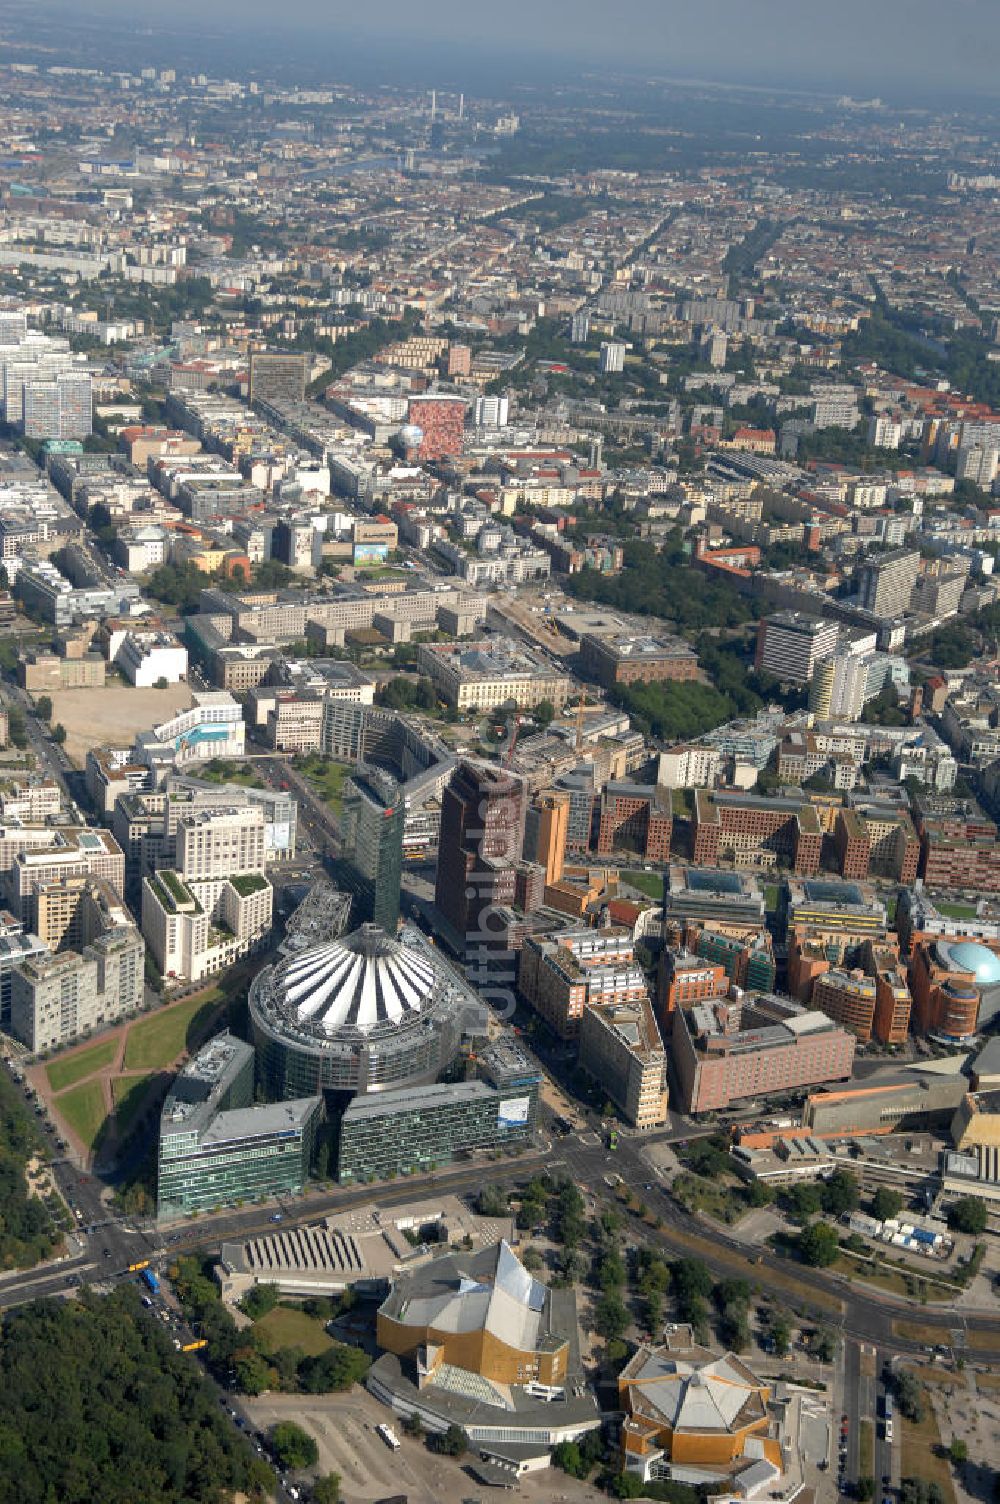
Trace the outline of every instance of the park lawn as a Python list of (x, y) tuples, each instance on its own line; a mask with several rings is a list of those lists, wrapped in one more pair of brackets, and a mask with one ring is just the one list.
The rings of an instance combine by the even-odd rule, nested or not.
[(214, 986), (177, 1004), (165, 1006), (147, 1018), (130, 1026), (127, 1039), (124, 1064), (128, 1070), (156, 1070), (170, 1066), (186, 1048), (189, 1040), (197, 1038), (198, 1028), (218, 1007), (224, 995), (219, 987)]
[(124, 1138), (130, 1131), (137, 1117), (141, 1113), (150, 1083), (155, 1079), (155, 1072), (136, 1077), (116, 1077), (112, 1083), (112, 1093), (115, 1106), (115, 1114), (119, 1137)]
[(298, 1309), (279, 1305), (257, 1321), (253, 1329), (265, 1338), (268, 1349), (272, 1353), (287, 1347), (299, 1347), (308, 1356), (317, 1356), (334, 1346), (334, 1341), (326, 1332), (322, 1321)]
[(928, 1484), (937, 1483), (947, 1504), (956, 1504), (956, 1495), (951, 1464), (945, 1455), (938, 1455), (941, 1447), (940, 1432), (932, 1405), (926, 1401), (924, 1419), (917, 1425), (901, 1416), (903, 1469), (906, 1476), (918, 1477)]
[(777, 910), (779, 899), (779, 889), (778, 884), (764, 884), (763, 894), (764, 894), (766, 910), (769, 912), (773, 912)]
[(110, 1038), (99, 1042), (85, 1050), (59, 1057), (46, 1066), (45, 1071), (50, 1086), (54, 1092), (59, 1092), (112, 1063), (116, 1057), (119, 1045), (118, 1038)]
[(664, 881), (662, 873), (628, 870), (621, 874), (622, 879), (654, 900), (662, 901), (664, 890)]
[(82, 1083), (61, 1095), (57, 1105), (58, 1111), (89, 1149), (93, 1149), (104, 1127), (107, 1115), (101, 1081), (94, 1080)]

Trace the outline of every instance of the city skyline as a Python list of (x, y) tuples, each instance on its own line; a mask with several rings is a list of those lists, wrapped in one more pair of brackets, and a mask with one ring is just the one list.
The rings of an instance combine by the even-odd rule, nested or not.
[[(456, 0), (430, 0), (417, 17), (405, 0), (385, 0), (376, 21), (348, 7), (293, 0), (283, 8), (280, 34), (274, 29), (273, 8), (263, 0), (177, 0), (172, 14), (183, 19), (188, 35), (183, 40), (154, 20), (132, 32), (129, 42), (179, 49), (199, 36), (210, 37), (258, 69), (286, 51), (313, 74), (348, 75), (356, 68), (398, 76), (401, 65), (448, 85), (459, 79), (463, 68), (480, 88), (494, 72), (498, 83), (516, 81), (519, 66), (525, 82), (535, 87), (547, 77), (566, 77), (594, 66), (691, 83), (762, 86), (784, 90), (861, 88), (904, 106), (920, 108), (926, 99), (909, 97), (908, 90), (920, 87), (928, 98), (981, 93), (994, 98), (997, 88), (992, 60), (1000, 43), (1000, 11), (987, 0), (954, 0), (944, 29), (935, 0), (843, 0), (836, 8), (805, 7), (793, 0), (703, 0), (696, 10), (685, 0), (622, 0), (612, 16), (601, 0), (582, 0), (571, 8), (552, 0), (541, 7), (517, 0), (500, 12), (471, 11)], [(134, 9), (120, 0), (94, 0), (84, 18), (70, 0), (50, 0), (38, 20), (48, 14), (92, 31)], [(238, 18), (242, 32), (237, 39), (226, 30)], [(315, 42), (329, 42), (329, 54), (317, 55)], [(108, 46), (121, 41), (111, 32)]]

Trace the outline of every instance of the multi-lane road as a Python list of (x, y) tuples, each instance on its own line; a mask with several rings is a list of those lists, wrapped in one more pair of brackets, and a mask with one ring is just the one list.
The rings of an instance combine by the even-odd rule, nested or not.
[[(382, 1187), (377, 1194), (382, 1205), (411, 1201), (430, 1192), (472, 1193), (487, 1179), (509, 1184), (522, 1181), (541, 1170), (565, 1171), (592, 1198), (607, 1197), (605, 1177), (613, 1172), (640, 1192), (649, 1210), (660, 1219), (657, 1228), (635, 1219), (635, 1236), (673, 1256), (697, 1253), (717, 1275), (731, 1275), (740, 1262), (749, 1278), (766, 1290), (767, 1270), (747, 1247), (712, 1223), (711, 1227), (684, 1212), (660, 1185), (637, 1140), (622, 1139), (613, 1154), (591, 1133), (566, 1137), (505, 1164), (467, 1163), (408, 1180), (405, 1187)], [(99, 1200), (97, 1183), (67, 1166), (81, 1210), (99, 1224), (88, 1239), (88, 1251), (75, 1259), (0, 1279), (0, 1308), (64, 1289), (70, 1276), (92, 1281), (119, 1274), (139, 1258), (167, 1259), (176, 1252), (197, 1247), (216, 1248), (224, 1241), (236, 1241), (270, 1229), (274, 1206), (229, 1211), (168, 1227), (137, 1227), (122, 1219), (109, 1220)], [(893, 1323), (914, 1311), (906, 1303), (846, 1282), (843, 1276), (795, 1264), (787, 1268), (803, 1291), (800, 1314), (840, 1329), (845, 1339), (876, 1346), (880, 1361), (896, 1353), (925, 1354), (926, 1345), (899, 1337)], [(323, 1189), (281, 1203), (285, 1225), (301, 1223), (372, 1202), (371, 1188)], [(977, 1333), (977, 1359), (1000, 1362), (1000, 1316), (967, 1308), (962, 1312), (965, 1331)], [(920, 1307), (919, 1323), (940, 1332), (941, 1343), (951, 1344), (956, 1320), (953, 1311)]]

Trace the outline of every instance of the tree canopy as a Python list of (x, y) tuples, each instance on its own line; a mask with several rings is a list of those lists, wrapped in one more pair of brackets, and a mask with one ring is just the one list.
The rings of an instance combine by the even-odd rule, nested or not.
[(75, 1301), (38, 1300), (4, 1317), (0, 1349), (0, 1496), (28, 1504), (134, 1504), (140, 1475), (143, 1504), (221, 1504), (239, 1490), (256, 1499), (270, 1495), (274, 1477), (220, 1411), (214, 1391), (192, 1359), (176, 1352), (161, 1326), (143, 1310), (133, 1285), (100, 1299), (86, 1291)]

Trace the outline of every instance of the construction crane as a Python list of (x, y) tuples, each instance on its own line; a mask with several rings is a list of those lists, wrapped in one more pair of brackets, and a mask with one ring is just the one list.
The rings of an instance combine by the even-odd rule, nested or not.
[(589, 708), (590, 702), (585, 696), (581, 696), (576, 715), (576, 729), (575, 750), (578, 754), (582, 747), (583, 725), (584, 714), (586, 709)]
[(514, 725), (514, 731), (509, 745), (505, 753), (502, 761), (502, 765), (505, 769), (510, 766), (517, 743), (522, 718), (519, 710), (515, 716)]

